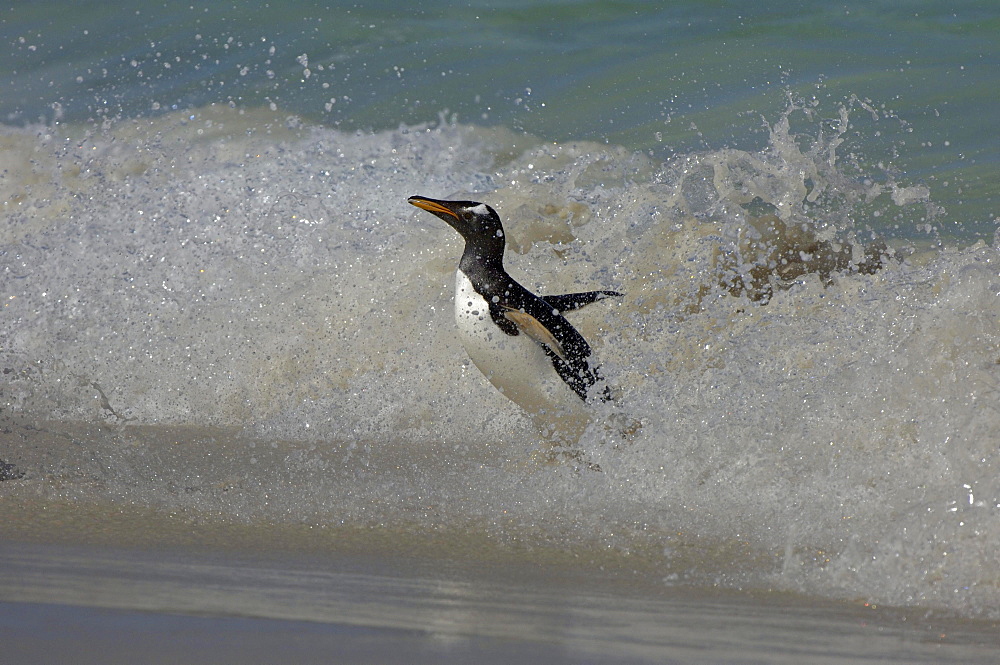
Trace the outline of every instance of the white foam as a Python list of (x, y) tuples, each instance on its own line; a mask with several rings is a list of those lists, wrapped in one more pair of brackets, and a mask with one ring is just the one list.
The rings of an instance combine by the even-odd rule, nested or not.
[[(901, 223), (933, 214), (929, 200), (846, 176), (829, 150), (806, 147), (778, 121), (765, 152), (725, 150), (679, 156), (664, 165), (613, 147), (585, 144), (535, 147), (510, 162), (492, 160), (495, 133), (460, 127), (410, 128), (368, 136), (290, 126), (279, 118), (207, 110), (187, 116), (123, 124), (76, 141), (44, 130), (6, 132), (8, 172), (1, 229), (3, 409), (19, 422), (79, 419), (122, 426), (169, 424), (235, 428), (264, 442), (296, 441), (259, 477), (262, 454), (228, 449), (225, 473), (242, 478), (235, 492), (169, 493), (154, 472), (157, 456), (136, 445), (112, 447), (90, 477), (112, 497), (155, 506), (195, 506), (252, 520), (301, 519), (475, 527), (499, 543), (534, 538), (568, 549), (662, 552), (663, 578), (754, 588), (780, 588), (993, 615), (1000, 599), (993, 558), (1000, 545), (998, 368), (1000, 253), (992, 246), (955, 247), (865, 274), (862, 232), (850, 221), (879, 207)], [(527, 460), (537, 437), (529, 421), (479, 375), (457, 342), (451, 300), (461, 238), (405, 203), (414, 192), (488, 201), (506, 214), (511, 272), (531, 290), (545, 294), (613, 287), (628, 295), (570, 314), (597, 354), (627, 416), (644, 424), (630, 441), (597, 419), (579, 445), (604, 473), (538, 466)], [(200, 462), (197, 448), (166, 448), (192, 465)]]

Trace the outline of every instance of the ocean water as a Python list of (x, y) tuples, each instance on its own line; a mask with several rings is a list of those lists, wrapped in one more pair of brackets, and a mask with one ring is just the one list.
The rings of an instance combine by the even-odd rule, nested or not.
[[(530, 561), (638, 570), (652, 586), (793, 592), (813, 598), (905, 607), (992, 621), (1000, 617), (1000, 239), (997, 235), (1000, 141), (992, 126), (1000, 68), (1000, 8), (985, 2), (771, 3), (763, 10), (732, 3), (506, 2), (456, 7), (293, 3), (98, 7), (22, 2), (0, 13), (0, 34), (11, 56), (0, 64), (0, 335), (1, 501), (14, 505), (150, 511), (212, 529), (226, 524), (265, 529), (295, 525), (440, 545), (437, 551), (518, 551)], [(612, 287), (627, 294), (574, 314), (619, 398), (600, 408), (567, 461), (551, 463), (531, 422), (482, 378), (456, 341), (450, 298), (462, 240), (448, 227), (405, 203), (414, 195), (483, 200), (498, 210), (508, 230), (508, 268), (529, 289), (551, 293)]]

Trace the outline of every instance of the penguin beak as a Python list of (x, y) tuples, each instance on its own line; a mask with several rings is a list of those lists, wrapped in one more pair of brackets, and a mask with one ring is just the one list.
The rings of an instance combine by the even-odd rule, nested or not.
[(408, 198), (408, 203), (420, 208), (428, 211), (440, 217), (446, 221), (449, 221), (446, 216), (452, 217), (456, 220), (460, 220), (459, 215), (448, 207), (443, 202), (418, 196), (412, 196)]

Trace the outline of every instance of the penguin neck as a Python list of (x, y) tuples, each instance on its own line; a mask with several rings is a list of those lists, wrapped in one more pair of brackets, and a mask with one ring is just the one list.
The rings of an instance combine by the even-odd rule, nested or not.
[(504, 245), (484, 247), (467, 242), (458, 268), (470, 279), (479, 292), (483, 292), (483, 288), (487, 285), (495, 285), (510, 279), (503, 265)]

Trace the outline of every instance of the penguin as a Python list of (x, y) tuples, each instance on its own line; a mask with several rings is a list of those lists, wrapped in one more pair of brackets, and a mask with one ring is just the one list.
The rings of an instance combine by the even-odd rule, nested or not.
[(527, 412), (546, 439), (553, 443), (575, 443), (589, 421), (587, 405), (595, 401), (609, 401), (612, 395), (606, 385), (597, 385), (602, 379), (598, 365), (592, 361), (590, 345), (562, 314), (610, 297), (621, 297), (622, 293), (606, 290), (546, 296), (535, 295), (510, 276), (504, 267), (505, 234), (499, 215), (488, 204), (471, 201), (450, 201), (412, 195), (407, 202), (439, 217), (462, 235), (466, 244), (456, 274), (454, 315), (462, 343), (476, 367), (503, 394)]

